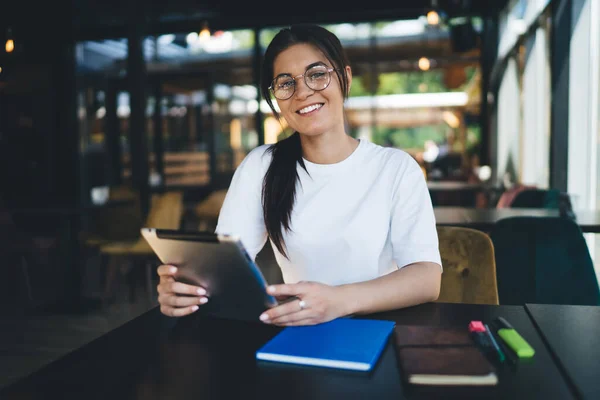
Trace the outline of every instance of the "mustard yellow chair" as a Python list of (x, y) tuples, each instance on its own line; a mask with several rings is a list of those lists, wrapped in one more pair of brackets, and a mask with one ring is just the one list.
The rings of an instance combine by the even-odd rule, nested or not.
[(496, 270), (493, 244), (489, 236), (483, 232), (467, 228), (448, 226), (438, 226), (439, 248), (442, 260), (443, 269), (440, 295), (437, 302), (456, 303), (487, 304), (498, 305), (499, 301), (496, 274)]
[(227, 190), (216, 190), (211, 193), (195, 207), (194, 211), (199, 221), (198, 229), (201, 231), (213, 231), (216, 227), (220, 211), (227, 193)]
[[(184, 209), (182, 192), (177, 191), (175, 192), (167, 192), (163, 194), (156, 194), (152, 196), (150, 210), (143, 227), (166, 229), (179, 229)], [(114, 256), (117, 255), (125, 256), (132, 255), (153, 255), (154, 253), (141, 234), (138, 229), (136, 240), (128, 241), (115, 242), (99, 247), (102, 254)]]

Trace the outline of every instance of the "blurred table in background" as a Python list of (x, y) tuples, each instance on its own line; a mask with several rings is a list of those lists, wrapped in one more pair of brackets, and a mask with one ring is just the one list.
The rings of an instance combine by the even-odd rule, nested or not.
[(455, 206), (474, 207), (479, 204), (492, 205), (496, 203), (498, 197), (504, 189), (496, 187), (488, 183), (482, 182), (452, 181), (427, 181), (427, 186), (431, 196), (432, 202), (434, 206)]
[(430, 192), (447, 192), (470, 191), (483, 191), (488, 190), (491, 186), (484, 183), (475, 183), (460, 181), (427, 181), (427, 185)]
[[(521, 216), (554, 217), (561, 216), (559, 210), (554, 209), (516, 208), (473, 208), (469, 207), (435, 206), (434, 211), (437, 225), (454, 226), (459, 226), (486, 231), (490, 231), (496, 222), (505, 218)], [(575, 211), (576, 218), (575, 220), (584, 233), (600, 233), (600, 211), (588, 210), (582, 211)]]

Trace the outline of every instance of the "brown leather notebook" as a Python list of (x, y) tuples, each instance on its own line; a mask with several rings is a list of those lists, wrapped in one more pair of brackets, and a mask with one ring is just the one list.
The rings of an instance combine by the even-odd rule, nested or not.
[(399, 364), (404, 379), (409, 383), (419, 385), (452, 385), (481, 386), (496, 385), (498, 380), (495, 368), (478, 348), (470, 336), (467, 327), (463, 328), (411, 325), (396, 325), (394, 335)]

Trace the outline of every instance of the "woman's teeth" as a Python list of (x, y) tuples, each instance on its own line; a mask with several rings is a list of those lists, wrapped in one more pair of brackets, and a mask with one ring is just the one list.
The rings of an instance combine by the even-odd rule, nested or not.
[(322, 104), (316, 104), (304, 108), (298, 111), (301, 114), (305, 114), (310, 112), (321, 108), (322, 106)]

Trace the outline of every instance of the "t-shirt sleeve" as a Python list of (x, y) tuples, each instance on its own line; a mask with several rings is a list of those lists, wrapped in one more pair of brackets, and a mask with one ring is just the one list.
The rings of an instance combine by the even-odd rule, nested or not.
[(392, 201), (392, 205), (390, 233), (394, 260), (399, 268), (417, 262), (433, 262), (442, 266), (439, 248), (435, 217), (429, 192), (423, 172), (415, 160), (408, 156), (406, 160), (403, 160), (404, 168), (400, 168), (396, 179)]
[(265, 166), (266, 148), (262, 146), (251, 151), (237, 168), (234, 174), (220, 211), (215, 233), (235, 235), (239, 236), (250, 257), (254, 260), (257, 254), (263, 247), (266, 242), (267, 236), (266, 228), (263, 219), (261, 197), (263, 177), (268, 165)]

